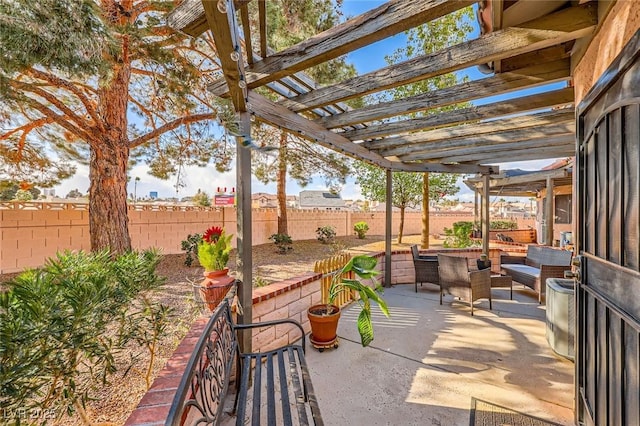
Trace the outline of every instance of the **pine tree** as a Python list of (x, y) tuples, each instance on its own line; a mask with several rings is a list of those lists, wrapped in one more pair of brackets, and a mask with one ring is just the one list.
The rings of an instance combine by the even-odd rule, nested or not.
[(215, 163), (219, 169), (226, 169), (230, 158), (229, 149), (216, 136), (212, 120), (216, 119), (217, 103), (207, 92), (203, 74), (217, 71), (214, 44), (207, 34), (195, 41), (175, 32), (164, 24), (164, 15), (176, 5), (174, 1), (114, 0), (15, 0), (0, 2), (0, 44), (4, 53), (0, 58), (0, 171), (0, 178), (16, 181), (27, 180), (43, 185), (50, 185), (74, 173), (71, 161), (88, 163), (90, 168), (89, 213), (92, 250), (108, 247), (116, 253), (131, 249), (127, 212), (127, 168), (139, 161), (147, 161), (154, 176), (165, 178), (177, 174), (185, 165)]
[[(288, 175), (303, 187), (311, 182), (314, 176), (321, 176), (327, 186), (336, 188), (345, 183), (349, 170), (350, 159), (291, 134), (269, 127), (254, 128), (254, 136), (263, 144), (278, 147), (277, 156), (254, 152), (254, 174), (263, 183), (276, 182), (278, 205), (278, 233), (288, 234), (287, 223), (286, 187)], [(267, 14), (269, 33), (269, 45), (275, 49), (280, 50), (300, 42), (307, 38), (336, 25), (339, 20), (342, 1), (334, 3), (330, 0), (277, 0), (267, 2)], [(355, 76), (355, 68), (345, 62), (345, 58), (336, 58), (306, 71), (319, 85), (342, 80)]]

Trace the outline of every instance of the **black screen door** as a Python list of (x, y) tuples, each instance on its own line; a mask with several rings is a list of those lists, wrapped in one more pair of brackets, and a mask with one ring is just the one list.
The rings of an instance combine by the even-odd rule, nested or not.
[(581, 104), (577, 110), (578, 138), (577, 174), (578, 178), (578, 237), (576, 241), (581, 264), (577, 298), (576, 415), (579, 422), (586, 425), (640, 425), (639, 357), (640, 351), (640, 194), (640, 30), (633, 38)]

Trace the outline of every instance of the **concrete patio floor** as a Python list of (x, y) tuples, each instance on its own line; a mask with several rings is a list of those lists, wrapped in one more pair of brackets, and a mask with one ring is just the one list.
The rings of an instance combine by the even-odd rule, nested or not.
[(538, 304), (534, 293), (514, 282), (513, 300), (509, 300), (509, 289), (492, 289), (493, 311), (486, 300), (476, 302), (473, 318), (469, 306), (445, 295), (443, 305), (439, 305), (437, 287), (428, 285), (420, 286), (416, 295), (413, 285), (398, 285), (385, 290), (384, 297), (391, 311), (392, 319), (385, 318), (376, 306), (374, 314), (375, 339), (368, 348), (361, 348), (355, 322), (357, 311), (352, 304), (343, 311), (338, 331), (340, 346), (321, 353), (308, 344), (306, 356), (325, 425), (468, 425), (472, 398), (480, 399), (532, 416), (566, 425), (573, 425), (574, 363), (553, 353), (545, 338), (545, 306)]

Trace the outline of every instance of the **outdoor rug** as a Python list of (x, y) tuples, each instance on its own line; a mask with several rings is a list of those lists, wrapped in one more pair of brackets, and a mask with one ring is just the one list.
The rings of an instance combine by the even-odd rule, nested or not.
[(496, 404), (474, 398), (472, 398), (470, 418), (470, 426), (561, 426), (560, 424), (548, 421), (521, 413)]

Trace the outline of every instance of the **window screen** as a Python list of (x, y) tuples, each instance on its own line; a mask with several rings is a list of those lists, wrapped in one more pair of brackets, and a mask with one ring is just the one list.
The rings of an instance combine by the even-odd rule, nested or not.
[(560, 224), (570, 224), (572, 220), (572, 209), (571, 205), (572, 201), (572, 197), (571, 193), (566, 195), (555, 195), (555, 214), (554, 212), (555, 219), (555, 223)]

